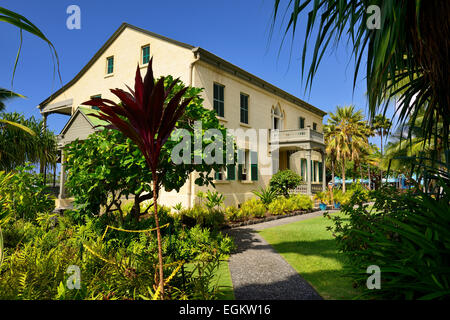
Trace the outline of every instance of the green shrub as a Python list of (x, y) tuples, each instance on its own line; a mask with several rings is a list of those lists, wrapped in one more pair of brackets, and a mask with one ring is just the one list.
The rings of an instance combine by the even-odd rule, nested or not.
[(225, 210), (225, 216), (228, 221), (237, 221), (241, 219), (240, 212), (241, 211), (237, 208), (233, 206), (227, 206)]
[(289, 191), (295, 188), (301, 184), (302, 178), (296, 173), (291, 170), (287, 169), (288, 170), (283, 170), (278, 172), (274, 175), (272, 177), (269, 183), (270, 187), (274, 190), (280, 195), (287, 197), (289, 197)]
[(313, 202), (309, 196), (301, 194), (297, 194), (288, 198), (288, 208), (293, 211), (302, 210), (311, 210), (313, 207)]
[[(0, 269), (0, 299), (141, 299), (151, 298), (154, 293), (153, 288), (157, 264), (157, 241), (155, 234), (139, 233), (129, 233), (115, 230), (110, 232), (102, 239), (105, 226), (101, 218), (84, 216), (85, 223), (80, 225), (72, 224), (70, 218), (48, 214), (41, 214), (36, 221), (25, 221), (21, 219), (4, 224), (6, 258)], [(232, 242), (230, 238), (197, 226), (185, 229), (173, 222), (170, 227), (162, 229), (163, 252), (166, 266), (164, 271), (167, 278), (178, 265), (177, 261), (185, 260), (187, 267), (175, 273), (170, 283), (166, 288), (166, 299), (213, 299), (217, 297), (218, 287), (213, 278), (220, 261), (230, 253)], [(69, 276), (66, 271), (69, 265), (79, 266), (81, 273), (81, 290), (70, 290), (65, 286)], [(136, 230), (142, 230), (154, 225), (153, 219), (145, 219), (134, 225)], [(88, 251), (84, 245), (88, 245), (95, 255)], [(134, 227), (128, 224), (127, 228)]]
[(187, 225), (191, 227), (198, 225), (202, 227), (208, 227), (214, 229), (218, 229), (224, 224), (225, 220), (225, 216), (223, 210), (213, 209), (206, 209), (203, 205), (199, 204), (194, 204), (193, 208), (181, 210), (180, 214), (182, 222)]
[(49, 194), (46, 193), (46, 187), (43, 181), (43, 177), (41, 175), (31, 172), (35, 168), (28, 164), (24, 166), (17, 167), (13, 174), (6, 178), (7, 176), (4, 172), (0, 172), (0, 180), (6, 179), (5, 183), (0, 183), (0, 198), (7, 200), (3, 207), (7, 211), (15, 218), (23, 218), (28, 220), (32, 220), (36, 218), (38, 213), (48, 212), (54, 210), (54, 201)]
[(282, 215), (289, 211), (290, 211), (291, 204), (289, 203), (287, 198), (282, 197), (280, 197), (275, 200), (269, 204), (268, 209), (269, 213), (273, 215)]
[[(375, 200), (373, 208), (363, 204), (367, 199), (367, 194), (356, 189), (348, 204), (343, 206), (342, 211), (347, 217), (345, 223), (338, 217), (331, 217), (334, 222), (334, 227), (330, 229), (336, 237), (337, 243), (339, 248), (347, 258), (347, 264), (348, 274), (365, 290), (364, 294), (377, 298), (388, 299), (445, 299), (450, 297), (450, 232), (448, 228), (450, 224), (450, 187), (440, 182), (442, 193), (438, 200), (431, 196), (419, 190), (400, 193), (395, 188), (385, 187), (370, 194)], [(376, 265), (380, 267), (381, 273), (381, 288), (377, 290), (367, 290), (365, 283), (368, 277), (366, 270), (369, 265)]]
[(265, 188), (261, 188), (258, 190), (252, 191), (255, 195), (259, 197), (260, 200), (266, 207), (267, 208), (269, 204), (277, 198), (277, 193), (274, 189), (269, 186), (270, 187)]
[(242, 204), (239, 210), (242, 217), (253, 217), (251, 216), (258, 217), (264, 217), (266, 212), (266, 208), (263, 203), (255, 198), (253, 198), (248, 200), (243, 203)]

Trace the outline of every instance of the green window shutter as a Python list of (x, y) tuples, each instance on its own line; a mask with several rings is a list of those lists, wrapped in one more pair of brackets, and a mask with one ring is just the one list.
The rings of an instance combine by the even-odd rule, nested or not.
[(242, 180), (243, 169), (243, 165), (242, 164), (238, 164), (237, 177), (238, 180)]
[(149, 62), (150, 58), (150, 46), (147, 45), (147, 46), (142, 47), (142, 62), (143, 64), (147, 64)]
[(311, 179), (311, 182), (314, 182), (314, 173), (313, 175), (314, 171), (313, 160), (310, 161), (311, 165), (311, 171), (310, 173), (311, 177), (310, 181)]
[(233, 163), (232, 165), (227, 165), (227, 180), (235, 180), (236, 178), (236, 167)]
[(257, 152), (251, 151), (250, 155), (251, 169), (251, 180), (253, 181), (257, 181), (258, 179), (258, 159)]
[(306, 179), (304, 173), (304, 165), (305, 159), (301, 158), (300, 161), (301, 176), (305, 182)]
[(214, 179), (216, 180), (220, 180), (219, 177), (220, 179), (219, 174), (221, 173), (216, 171), (214, 175)]
[(323, 168), (323, 163), (321, 162), (318, 163), (319, 178), (319, 182), (322, 182)]
[(107, 73), (109, 74), (113, 73), (114, 69), (114, 57), (108, 57), (107, 60)]

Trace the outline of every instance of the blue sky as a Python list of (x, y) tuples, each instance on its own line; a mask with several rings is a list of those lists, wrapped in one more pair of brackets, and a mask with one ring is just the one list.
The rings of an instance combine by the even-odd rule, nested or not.
[[(327, 112), (334, 111), (336, 106), (354, 104), (358, 108), (366, 112), (367, 102), (365, 96), (366, 89), (364, 77), (360, 77), (353, 93), (353, 78), (354, 66), (350, 57), (352, 48), (343, 43), (337, 47), (335, 51), (325, 55), (315, 78), (311, 91), (305, 92), (305, 87), (301, 80), (300, 60), (306, 19), (301, 20), (293, 44), (290, 33), (278, 57), (283, 31), (277, 25), (271, 42), (269, 44), (269, 31), (273, 7), (273, 0), (245, 0), (145, 1), (135, 0), (121, 1), (101, 0), (79, 1), (49, 0), (33, 1), (8, 0), (0, 2), (2, 6), (25, 16), (40, 28), (55, 46), (60, 60), (60, 69), (63, 85), (72, 79), (119, 26), (123, 21), (179, 41), (203, 48)], [(29, 116), (40, 117), (37, 105), (52, 93), (61, 87), (61, 83), (54, 73), (54, 66), (48, 46), (42, 41), (24, 32), (22, 51), (13, 86), (14, 91), (25, 95), (28, 99), (18, 99), (7, 103), (7, 112), (17, 111)], [(12, 71), (19, 44), (19, 30), (7, 24), (0, 22), (0, 35), (3, 44), (0, 53), (0, 87), (11, 88)], [(78, 5), (81, 10), (81, 30), (70, 30), (66, 28), (67, 7), (72, 4)], [(49, 115), (48, 127), (58, 134), (69, 118), (60, 115)]]

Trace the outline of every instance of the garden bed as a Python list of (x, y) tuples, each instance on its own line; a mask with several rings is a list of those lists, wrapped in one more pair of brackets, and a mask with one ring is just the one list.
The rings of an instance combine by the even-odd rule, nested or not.
[[(243, 226), (256, 224), (280, 219), (294, 216), (301, 215), (313, 212), (320, 211), (319, 207), (314, 209), (308, 210), (297, 210), (286, 214), (280, 215), (276, 215), (268, 214), (267, 216), (260, 218), (255, 217), (247, 220), (236, 222), (228, 222), (227, 225), (223, 226), (222, 229), (228, 229), (235, 228)], [(330, 210), (329, 208), (326, 210)], [(335, 208), (330, 209), (333, 210)]]

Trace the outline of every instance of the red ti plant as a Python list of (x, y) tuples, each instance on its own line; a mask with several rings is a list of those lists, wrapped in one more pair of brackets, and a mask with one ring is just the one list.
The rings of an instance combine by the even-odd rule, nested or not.
[(153, 74), (151, 58), (148, 66), (147, 73), (143, 82), (138, 65), (136, 73), (134, 91), (127, 86), (129, 92), (117, 88), (109, 90), (120, 99), (120, 105), (108, 99), (95, 98), (82, 104), (98, 107), (100, 111), (99, 115), (91, 114), (110, 123), (112, 128), (120, 131), (137, 145), (143, 154), (152, 173), (153, 185), (154, 216), (157, 230), (159, 269), (159, 285), (162, 299), (164, 295), (164, 285), (162, 251), (161, 237), (157, 207), (157, 190), (159, 159), (161, 149), (170, 136), (175, 127), (177, 121), (183, 114), (191, 99), (182, 99), (187, 87), (179, 91), (168, 101), (168, 97), (178, 81), (175, 81), (165, 89), (163, 76), (156, 83)]

